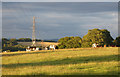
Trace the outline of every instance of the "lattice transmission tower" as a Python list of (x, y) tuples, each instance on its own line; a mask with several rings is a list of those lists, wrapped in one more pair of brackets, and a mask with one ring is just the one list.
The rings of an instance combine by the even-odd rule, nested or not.
[(32, 39), (32, 46), (36, 46), (36, 42), (35, 29), (35, 16), (33, 16), (33, 26)]

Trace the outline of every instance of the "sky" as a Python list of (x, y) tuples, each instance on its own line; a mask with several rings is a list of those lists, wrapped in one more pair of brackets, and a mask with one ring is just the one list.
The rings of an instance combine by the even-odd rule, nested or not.
[(2, 5), (2, 37), (11, 38), (32, 38), (32, 34), (33, 16), (37, 17), (36, 18), (36, 25), (35, 23), (36, 29), (36, 38), (41, 39), (57, 39), (68, 36), (80, 36), (81, 38), (85, 35), (86, 35), (89, 29), (99, 28), (100, 29), (106, 29), (109, 31), (110, 31), (112, 37), (115, 38), (118, 36), (118, 3), (116, 2), (3, 2)]
[(3, 2), (118, 2), (120, 0), (0, 0)]

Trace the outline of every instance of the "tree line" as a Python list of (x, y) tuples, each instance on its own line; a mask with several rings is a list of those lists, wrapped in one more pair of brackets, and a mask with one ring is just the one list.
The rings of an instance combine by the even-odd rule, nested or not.
[[(105, 46), (103, 45), (110, 46), (115, 46), (120, 47), (120, 36), (116, 37), (116, 39), (113, 39), (112, 36), (111, 36), (109, 31), (105, 29), (100, 29), (102, 30), (98, 29), (91, 29), (93, 30), (88, 30), (88, 33), (82, 38), (78, 36), (74, 37), (73, 36), (69, 37), (64, 37), (59, 39), (58, 42), (59, 43), (57, 47), (59, 48), (57, 49), (72, 48), (79, 48), (83, 47), (81, 48), (88, 47), (92, 47), (92, 44), (95, 43), (96, 43), (100, 46)], [(30, 38), (26, 38), (12, 39), (2, 38), (2, 51), (24, 51), (26, 48), (27, 47), (19, 44), (17, 43), (19, 42), (32, 42), (32, 39)], [(56, 42), (52, 40), (44, 40), (45, 43), (45, 41), (48, 42)], [(43, 40), (39, 39), (37, 39), (35, 40), (40, 42)]]
[(2, 51), (8, 51), (6, 52), (15, 51), (24, 51), (26, 47), (27, 46), (25, 46), (18, 44), (17, 40), (15, 39), (10, 39), (2, 38)]
[(105, 29), (100, 29), (102, 30), (98, 29), (91, 29), (93, 30), (88, 30), (88, 33), (84, 36), (82, 37), (84, 38), (78, 37), (80, 36), (72, 37), (74, 36), (70, 37), (65, 37), (58, 40), (59, 44), (58, 47), (59, 49), (70, 48), (79, 48), (84, 47), (82, 48), (87, 47), (92, 47), (93, 42), (94, 43), (97, 43), (98, 45), (103, 47), (104, 45), (109, 46), (115, 46), (119, 47), (120, 45), (120, 36), (116, 37), (116, 39), (113, 39), (112, 36), (111, 36), (109, 31)]
[[(15, 51), (25, 51), (27, 47), (27, 46), (20, 45), (18, 42), (32, 42), (32, 39), (30, 38), (21, 38), (17, 39), (13, 38), (12, 39), (2, 38), (2, 51), (8, 51), (6, 52)], [(40, 41), (47, 42), (55, 42), (57, 41), (50, 40), (46, 40), (36, 39), (37, 42), (42, 42)], [(43, 47), (39, 46), (40, 49)]]

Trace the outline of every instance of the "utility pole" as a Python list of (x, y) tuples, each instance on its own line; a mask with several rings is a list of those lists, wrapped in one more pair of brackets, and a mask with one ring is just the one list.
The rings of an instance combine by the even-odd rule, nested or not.
[(33, 16), (33, 26), (32, 39), (32, 46), (36, 46), (36, 42), (35, 31), (35, 16)]

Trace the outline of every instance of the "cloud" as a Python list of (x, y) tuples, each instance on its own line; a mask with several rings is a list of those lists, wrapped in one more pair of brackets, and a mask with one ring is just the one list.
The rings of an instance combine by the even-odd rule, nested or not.
[(34, 16), (38, 17), (36, 19), (36, 34), (37, 38), (48, 39), (53, 39), (60, 38), (66, 36), (78, 36), (83, 37), (87, 32), (90, 29), (96, 28), (107, 29), (111, 32), (112, 36), (115, 37), (117, 36), (117, 28), (118, 26), (117, 21), (118, 23), (117, 16), (117, 3), (113, 2), (113, 3), (108, 2), (108, 3), (67, 3), (52, 3), (46, 2), (48, 3), (3, 3), (3, 26), (3, 37), (9, 37), (7, 38), (16, 37), (16, 38), (23, 37), (31, 37), (32, 31), (31, 26), (32, 28), (32, 17)]
[(72, 3), (68, 2), (66, 3), (62, 2), (64, 3), (58, 2), (33, 2), (35, 3), (28, 2), (24, 3), (16, 2), (18, 3), (14, 2), (10, 2), (12, 3), (6, 2), (4, 3), (3, 4), (3, 10), (7, 9), (11, 9), (16, 11), (17, 10), (20, 12), (19, 10), (25, 11), (29, 11), (29, 12), (31, 11), (33, 13), (37, 11), (37, 12), (41, 11), (39, 12), (48, 12), (46, 11), (52, 12), (56, 12), (54, 11), (61, 13), (65, 13), (63, 12), (69, 13), (67, 12), (74, 13), (78, 13), (76, 12), (82, 13), (80, 12), (85, 13), (95, 12), (108, 11), (116, 11), (118, 7), (117, 5), (119, 4), (116, 2), (98, 2), (100, 3), (96, 2), (76, 2)]
[(110, 1), (106, 0), (18, 0), (20, 1), (16, 0), (3, 0), (3, 2), (118, 2), (120, 0), (108, 0)]

